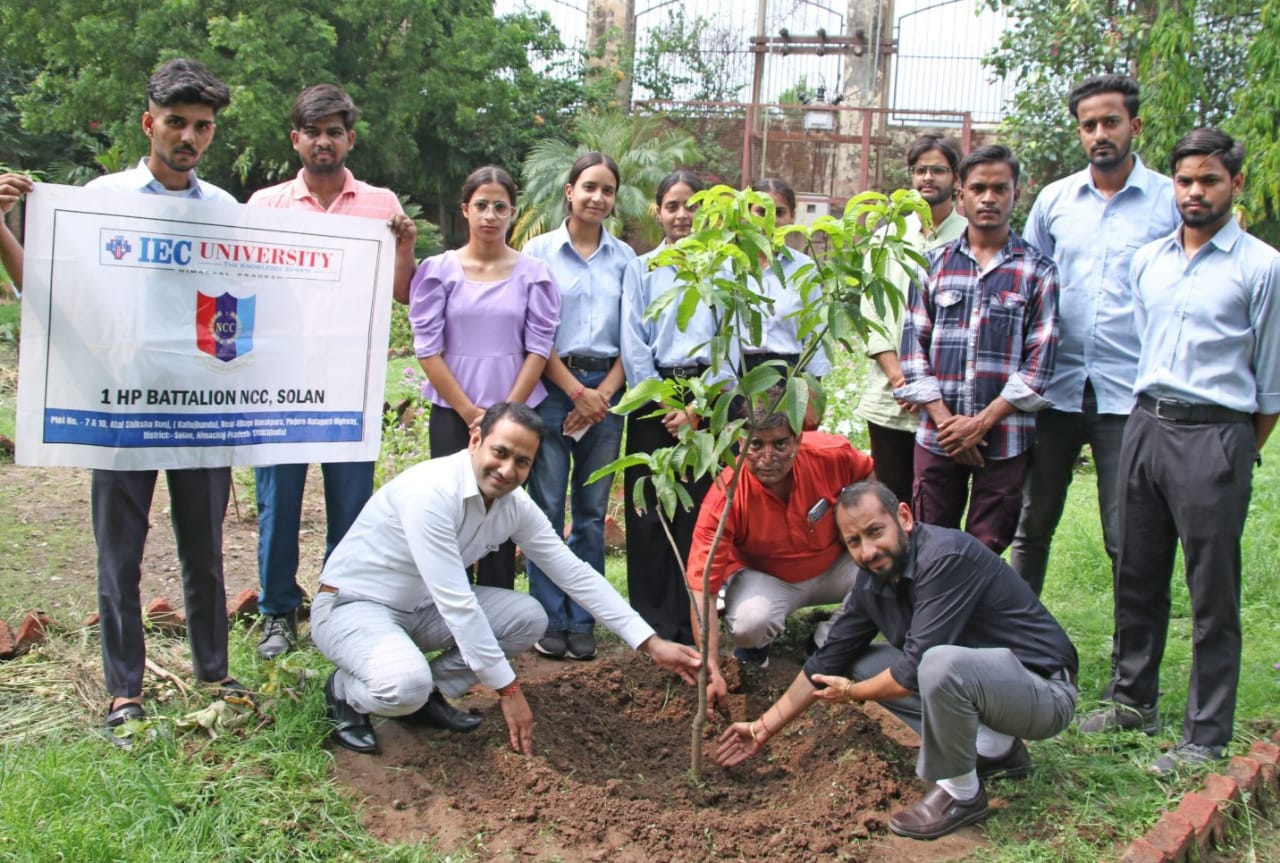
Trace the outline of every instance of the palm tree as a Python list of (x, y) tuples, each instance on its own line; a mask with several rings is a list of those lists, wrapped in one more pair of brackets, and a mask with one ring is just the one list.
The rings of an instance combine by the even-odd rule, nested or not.
[(615, 235), (620, 235), (625, 227), (636, 230), (647, 240), (655, 244), (660, 238), (656, 222), (643, 218), (650, 210), (653, 195), (661, 178), (678, 167), (698, 163), (701, 155), (692, 137), (682, 131), (665, 127), (659, 118), (609, 113), (583, 113), (575, 121), (572, 129), (574, 141), (555, 138), (540, 141), (531, 148), (522, 165), (523, 183), (519, 201), (521, 212), (513, 232), (513, 243), (520, 248), (531, 238), (559, 225), (563, 218), (564, 189), (570, 168), (579, 156), (590, 151), (599, 151), (616, 159), (622, 176), (614, 214), (605, 226)]

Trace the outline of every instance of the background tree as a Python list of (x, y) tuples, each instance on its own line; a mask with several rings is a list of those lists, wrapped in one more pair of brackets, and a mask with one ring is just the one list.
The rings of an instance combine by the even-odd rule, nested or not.
[(610, 156), (618, 163), (622, 182), (617, 194), (615, 212), (605, 225), (616, 236), (627, 230), (638, 234), (651, 248), (660, 238), (653, 220), (644, 218), (649, 211), (658, 182), (673, 169), (698, 163), (702, 156), (690, 136), (655, 117), (631, 116), (615, 111), (580, 113), (564, 137), (547, 137), (531, 146), (521, 168), (520, 215), (514, 227), (513, 241), (518, 248), (533, 237), (557, 227), (563, 219), (564, 190), (571, 166), (584, 152), (598, 151)]
[[(27, 81), (14, 98), (25, 135), (77, 135), (79, 164), (92, 166), (91, 139), (104, 149), (119, 148), (127, 164), (147, 152), (139, 126), (145, 76), (161, 60), (184, 54), (204, 61), (232, 87), (234, 99), (219, 121), (220, 130), (201, 165), (201, 173), (243, 198), (249, 191), (293, 174), (298, 168), (288, 140), (288, 112), (297, 93), (307, 85), (331, 80), (347, 88), (363, 110), (353, 162), (363, 179), (401, 191), (440, 212), (452, 209), (457, 188), (470, 169), (491, 162), (515, 167), (536, 139), (563, 131), (569, 117), (587, 99), (579, 70), (547, 66), (561, 44), (546, 15), (493, 16), (491, 0), (384, 0), (378, 4), (342, 0), (323, 6), (303, 6), (283, 0), (211, 0), (199, 4), (182, 0), (50, 0), (38, 3), (0, 3), (0, 43), (7, 68), (25, 70)], [(19, 159), (21, 166), (40, 168), (44, 153), (28, 152)], [(535, 72), (530, 61), (547, 61)]]

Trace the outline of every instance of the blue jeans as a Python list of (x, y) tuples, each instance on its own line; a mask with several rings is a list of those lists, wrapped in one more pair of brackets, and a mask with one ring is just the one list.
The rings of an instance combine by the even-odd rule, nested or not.
[[(296, 580), (299, 558), (298, 544), (303, 496), (308, 464), (290, 464), (255, 468), (255, 475), (259, 528), (258, 559), (260, 583), (259, 611), (268, 615), (284, 615), (295, 611), (303, 602), (303, 593)], [(321, 465), (324, 482), (327, 526), (325, 560), (353, 523), (373, 492), (374, 462), (336, 462)]]
[[(577, 441), (560, 433), (565, 419), (574, 405), (563, 391), (548, 382), (548, 397), (535, 409), (547, 426), (547, 432), (528, 477), (527, 488), (530, 495), (547, 516), (558, 536), (563, 536), (566, 496), (568, 490), (572, 526), (568, 544), (573, 554), (604, 575), (604, 522), (611, 484), (607, 479), (587, 485), (586, 480), (593, 472), (615, 460), (619, 452), (623, 420), (621, 416), (610, 413)], [(526, 566), (531, 595), (541, 603), (548, 616), (548, 632), (591, 632), (595, 624), (591, 615), (572, 600), (530, 561)], [(570, 370), (585, 387), (594, 388), (603, 382), (608, 372)], [(616, 405), (621, 392), (612, 401)]]

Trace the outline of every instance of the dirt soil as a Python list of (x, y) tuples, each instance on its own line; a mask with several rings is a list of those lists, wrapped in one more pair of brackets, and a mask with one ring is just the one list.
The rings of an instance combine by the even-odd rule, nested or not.
[[(478, 689), (462, 703), (485, 717), (474, 734), (458, 735), (386, 721), (379, 726), (381, 753), (372, 757), (336, 750), (335, 776), (360, 803), (368, 829), (383, 840), (432, 842), (438, 851), (481, 861), (607, 861), (651, 863), (715, 860), (764, 861), (938, 861), (958, 859), (983, 845), (981, 830), (972, 827), (932, 844), (899, 839), (886, 832), (888, 815), (918, 798), (924, 789), (912, 774), (918, 740), (905, 726), (874, 706), (864, 710), (817, 705), (754, 759), (728, 772), (708, 762), (701, 780), (689, 775), (689, 722), (697, 699), (693, 690), (614, 642), (592, 663), (559, 663), (528, 655), (517, 664), (535, 717), (535, 756), (526, 759), (511, 753), (496, 696)], [(88, 471), (24, 468), (0, 462), (0, 510), (5, 546), (24, 548), (22, 554), (0, 555), (0, 608), (11, 626), (27, 609), (44, 608), (61, 627), (75, 629), (96, 604)], [(726, 671), (733, 691), (728, 715), (708, 725), (703, 739), (708, 757), (728, 720), (758, 716), (798, 672), (800, 656), (775, 655), (768, 670), (743, 675), (732, 661)], [(162, 479), (157, 485), (142, 582), (142, 599), (162, 596), (181, 609), (181, 582), (168, 513), (168, 492)], [(224, 544), (228, 598), (256, 584), (256, 525), (248, 489), (237, 471), (240, 512), (229, 507)], [(313, 468), (304, 505), (300, 581), (313, 590), (323, 552), (323, 504), (319, 472)], [(98, 685), (86, 674), (90, 703)]]

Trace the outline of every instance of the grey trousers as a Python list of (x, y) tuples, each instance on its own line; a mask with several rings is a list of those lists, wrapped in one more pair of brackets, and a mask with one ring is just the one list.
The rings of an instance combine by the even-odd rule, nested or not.
[(1039, 596), (1043, 588), (1053, 536), (1060, 521), (1081, 449), (1087, 443), (1090, 447), (1096, 471), (1097, 489), (1104, 547), (1114, 570), (1118, 549), (1119, 526), (1118, 521), (1120, 456), (1126, 415), (1098, 414), (1092, 390), (1086, 389), (1083, 412), (1071, 413), (1049, 409), (1036, 414), (1036, 443), (1024, 483), (1020, 519), (1010, 550), (1010, 564)]
[[(1077, 688), (1064, 677), (1046, 678), (1027, 669), (1010, 650), (1003, 648), (970, 648), (942, 644), (926, 651), (918, 668), (919, 695), (882, 704), (921, 735), (922, 746), (917, 764), (917, 774), (927, 782), (960, 776), (976, 768), (976, 741), (979, 723), (995, 731), (1025, 739), (1045, 739), (1055, 736), (1072, 721), (1077, 698)], [(855, 660), (849, 676), (854, 680), (868, 680), (888, 668), (902, 652), (886, 643), (874, 643)]]
[(1206, 746), (1225, 746), (1232, 737), (1241, 648), (1240, 598), (1241, 586), (1241, 539), (1249, 506), (1256, 438), (1250, 422), (1186, 424), (1166, 422), (1137, 407), (1126, 425), (1122, 458), (1123, 482), (1120, 506), (1120, 550), (1114, 586), (1117, 660), (1110, 696), (1126, 705), (1155, 703), (1159, 693), (1159, 673), (1166, 642), (1171, 602), (1170, 586), (1177, 545), (1182, 544), (1192, 615), (1192, 662), (1184, 724), (1184, 740)]
[[(335, 694), (363, 713), (394, 717), (411, 714), (424, 704), (435, 688), (451, 698), (462, 697), (478, 680), (456, 647), (453, 635), (434, 604), (408, 613), (377, 602), (319, 591), (311, 608), (311, 636), (320, 652), (337, 666)], [(503, 652), (510, 657), (527, 651), (546, 633), (547, 613), (533, 597), (502, 588), (474, 586), (474, 592)], [(445, 651), (428, 663), (423, 651)]]
[(728, 632), (736, 647), (756, 648), (766, 646), (783, 633), (787, 616), (802, 608), (842, 602), (855, 583), (857, 568), (849, 554), (843, 552), (831, 568), (811, 579), (800, 582), (786, 582), (767, 573), (749, 569), (741, 570), (730, 579), (726, 588), (724, 618)]
[[(146, 657), (140, 595), (141, 565), (157, 471), (93, 470), (91, 486), (91, 518), (97, 550), (98, 600), (104, 673), (107, 690), (114, 697), (140, 696)], [(227, 624), (222, 547), (223, 522), (229, 498), (231, 475), (230, 468), (166, 470), (171, 502), (171, 518), (181, 565), (188, 635), (197, 679), (216, 683), (227, 676)]]

